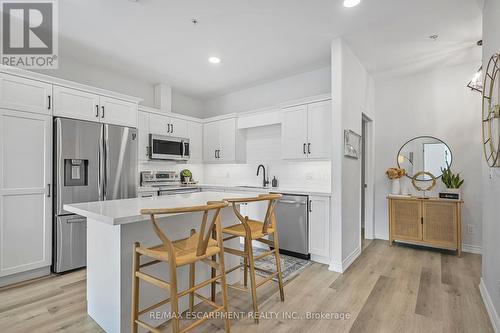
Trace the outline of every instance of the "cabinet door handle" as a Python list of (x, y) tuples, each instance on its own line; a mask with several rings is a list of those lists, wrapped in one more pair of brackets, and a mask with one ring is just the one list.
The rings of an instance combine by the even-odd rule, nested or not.
[(149, 157), (149, 146), (146, 146), (146, 157)]
[(308, 143), (308, 154), (311, 154), (311, 145), (312, 144)]
[(171, 124), (171, 133), (174, 133), (174, 126), (175, 125)]
[(96, 110), (95, 117), (98, 118), (99, 116), (99, 105), (96, 104), (95, 106)]
[(217, 158), (220, 159), (220, 150), (217, 150)]
[(170, 133), (170, 126), (171, 126), (168, 122), (167, 127), (167, 133)]
[(422, 226), (424, 223), (424, 219), (425, 218), (421, 217), (421, 222)]
[(48, 189), (47, 196), (47, 197), (51, 197), (51, 184), (47, 184)]
[(51, 95), (48, 95), (48, 110), (52, 109), (51, 108)]
[(304, 143), (303, 146), (303, 154), (306, 154), (306, 143)]
[(312, 212), (312, 200), (309, 200), (309, 212)]
[(101, 106), (102, 111), (101, 118), (104, 118), (105, 116), (105, 107), (103, 106)]
[(214, 158), (217, 158), (217, 150), (214, 150)]

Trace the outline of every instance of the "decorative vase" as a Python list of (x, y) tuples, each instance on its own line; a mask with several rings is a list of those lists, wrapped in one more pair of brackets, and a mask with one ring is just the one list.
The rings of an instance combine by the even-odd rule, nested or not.
[(391, 193), (395, 195), (399, 195), (401, 191), (401, 188), (400, 179), (398, 178), (391, 180), (392, 184), (392, 188)]
[(406, 196), (410, 195), (410, 190), (408, 185), (408, 181), (404, 178), (400, 180), (401, 190), (401, 194)]
[(458, 195), (458, 200), (460, 200), (462, 196), (461, 192), (462, 192), (460, 188), (459, 189), (455, 189), (447, 188), (445, 191), (445, 192), (450, 193), (457, 195)]

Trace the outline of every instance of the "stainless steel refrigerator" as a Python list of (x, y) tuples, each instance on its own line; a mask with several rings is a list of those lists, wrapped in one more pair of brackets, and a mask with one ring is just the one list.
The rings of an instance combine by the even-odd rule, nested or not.
[(86, 218), (68, 212), (63, 209), (64, 204), (131, 198), (136, 197), (138, 181), (137, 162), (137, 130), (133, 128), (62, 118), (54, 118), (54, 125), (54, 204), (53, 271), (58, 273), (86, 266)]

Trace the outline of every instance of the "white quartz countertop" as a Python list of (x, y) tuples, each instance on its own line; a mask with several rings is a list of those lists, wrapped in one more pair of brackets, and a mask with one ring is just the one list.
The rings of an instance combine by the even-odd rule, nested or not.
[(238, 191), (236, 192), (245, 191), (262, 193), (266, 193), (270, 192), (286, 194), (308, 195), (327, 196), (331, 196), (331, 191), (324, 189), (316, 189), (296, 187), (291, 187), (287, 186), (283, 187), (275, 187), (277, 188), (269, 187), (264, 188), (256, 186), (255, 187), (248, 185), (236, 185), (228, 184), (224, 185), (218, 184), (206, 184), (197, 184), (198, 187), (203, 188), (217, 189), (218, 188), (223, 189), (227, 192), (232, 191)]
[[(195, 188), (219, 190), (227, 192), (246, 192), (267, 193), (272, 192), (286, 194), (306, 195), (325, 196), (331, 196), (331, 191), (326, 189), (319, 188), (315, 189), (308, 188), (294, 187), (275, 187), (277, 188), (269, 187), (264, 188), (257, 186), (237, 184), (213, 184), (201, 183), (203, 184), (187, 185), (183, 185), (178, 187), (179, 189), (186, 188)], [(138, 192), (156, 191), (160, 189), (157, 187), (145, 186), (138, 188)]]
[(64, 205), (64, 209), (68, 211), (87, 218), (112, 225), (117, 225), (147, 220), (149, 220), (149, 216), (141, 215), (140, 210), (144, 208), (174, 208), (203, 205), (210, 201), (220, 201), (226, 198), (241, 198), (255, 196), (259, 194), (258, 192), (248, 192), (242, 193), (222, 192), (206, 191), (201, 192), (144, 198), (137, 198), (116, 200), (92, 202)]

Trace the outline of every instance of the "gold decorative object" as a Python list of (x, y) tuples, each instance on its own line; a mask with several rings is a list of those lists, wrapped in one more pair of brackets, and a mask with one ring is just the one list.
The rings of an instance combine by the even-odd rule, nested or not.
[(484, 80), (482, 97), (483, 101), (482, 106), (482, 129), (484, 154), (487, 162), (490, 167), (500, 167), (500, 161), (499, 157), (500, 149), (500, 82), (499, 78), (500, 62), (500, 54), (494, 54), (490, 59), (486, 70), (484, 74)]
[[(424, 171), (421, 171), (417, 173), (412, 177), (412, 183), (416, 190), (422, 192), (429, 191), (433, 189), (436, 185), (436, 179), (434, 175), (432, 173)], [(423, 176), (426, 175), (430, 177), (432, 182), (427, 188), (423, 188), (418, 185), (417, 182), (419, 181), (418, 178), (419, 176)]]

